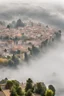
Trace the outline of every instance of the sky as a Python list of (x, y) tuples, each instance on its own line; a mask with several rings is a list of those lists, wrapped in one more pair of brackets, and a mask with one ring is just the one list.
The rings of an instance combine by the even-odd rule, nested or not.
[(43, 3), (43, 2), (46, 3), (57, 3), (61, 4), (59, 3), (64, 4), (64, 0), (0, 0), (0, 3), (4, 3), (7, 2), (5, 3), (10, 2), (22, 2), (27, 3), (28, 1), (28, 3), (32, 2)]

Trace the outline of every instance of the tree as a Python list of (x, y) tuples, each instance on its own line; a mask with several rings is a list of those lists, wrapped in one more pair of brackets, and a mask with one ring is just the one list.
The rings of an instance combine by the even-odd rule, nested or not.
[(6, 27), (10, 29), (10, 25), (6, 25), (8, 26)]
[(32, 86), (33, 81), (29, 78), (27, 81), (25, 89), (25, 91), (28, 91), (30, 88), (32, 91), (33, 87), (33, 84)]
[(45, 96), (53, 96), (53, 91), (49, 89), (47, 89), (45, 93)]
[(13, 54), (12, 59), (13, 62), (14, 60), (14, 64), (19, 64), (19, 58)]
[(30, 78), (28, 78), (27, 82), (29, 83), (33, 83), (32, 79)]
[(16, 91), (14, 87), (14, 85), (11, 89), (11, 92), (10, 96), (18, 96)]
[(5, 84), (8, 80), (6, 77), (4, 80), (3, 78), (0, 82), (0, 84)]
[(33, 45), (32, 46), (32, 54), (36, 55), (37, 54), (40, 52), (38, 48)]
[(12, 85), (13, 87), (13, 82), (10, 80), (8, 80), (5, 86), (6, 89), (11, 89)]
[(53, 85), (49, 85), (48, 88), (53, 91), (53, 96), (55, 95), (55, 89)]
[(22, 19), (18, 19), (16, 24), (16, 28), (19, 27), (24, 27), (24, 23), (20, 20)]
[(26, 93), (25, 96), (32, 96), (32, 93), (30, 88)]
[(14, 65), (14, 61), (10, 59), (9, 58), (8, 63), (10, 66)]
[(32, 54), (32, 49), (28, 47), (28, 51), (29, 49), (31, 56)]
[(19, 87), (19, 82), (16, 80), (8, 80), (5, 86), (6, 89), (11, 89), (12, 85), (13, 86)]
[(17, 50), (17, 54), (20, 54), (22, 52), (19, 50)]
[(24, 53), (25, 57), (25, 61), (28, 61), (28, 56), (26, 52)]
[(23, 94), (21, 87), (18, 87), (17, 90), (16, 90), (18, 95), (20, 96), (24, 95)]
[(0, 91), (2, 91), (1, 85), (0, 87)]
[(38, 82), (34, 87), (34, 92), (41, 95), (45, 93), (46, 89), (46, 87), (44, 83)]
[(12, 80), (14, 86), (15, 85), (17, 87), (19, 87), (19, 82), (16, 80)]

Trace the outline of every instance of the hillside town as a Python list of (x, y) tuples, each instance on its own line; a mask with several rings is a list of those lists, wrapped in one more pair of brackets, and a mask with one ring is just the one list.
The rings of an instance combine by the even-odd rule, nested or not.
[[(20, 62), (25, 60), (28, 61), (28, 58), (34, 54), (35, 54), (39, 53), (41, 48), (42, 48), (48, 44), (50, 42), (54, 41), (54, 39), (61, 36), (61, 30), (58, 30), (50, 27), (47, 25), (48, 26), (43, 25), (45, 24), (37, 23), (31, 21), (29, 22), (24, 26), (25, 25), (19, 26), (15, 28), (12, 27), (12, 28), (8, 25), (7, 27), (2, 25), (0, 25), (0, 64), (6, 65), (8, 64), (13, 65)], [(20, 19), (18, 20), (20, 21), (19, 25), (21, 25), (21, 23), (22, 23)]]

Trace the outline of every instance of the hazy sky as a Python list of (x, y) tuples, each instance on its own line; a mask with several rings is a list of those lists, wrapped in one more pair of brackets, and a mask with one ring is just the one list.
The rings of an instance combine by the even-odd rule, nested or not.
[(0, 3), (7, 2), (5, 3), (10, 2), (19, 2), (17, 1), (22, 2), (35, 2), (39, 3), (44, 2), (49, 2), (50, 4), (50, 2), (54, 3), (52, 2), (57, 3), (61, 4), (59, 3), (64, 4), (64, 0), (0, 0)]

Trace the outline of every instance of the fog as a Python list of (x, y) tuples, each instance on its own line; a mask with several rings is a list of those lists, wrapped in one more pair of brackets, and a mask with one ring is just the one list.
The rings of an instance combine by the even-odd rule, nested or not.
[[(1, 68), (0, 71), (0, 80), (5, 78), (7, 77), (9, 79), (16, 79), (20, 81), (20, 82), (24, 82), (28, 77), (32, 78), (34, 82), (38, 81), (42, 81), (46, 83), (44, 84), (53, 84), (55, 87), (57, 91), (57, 95), (62, 96), (64, 95), (64, 75), (63, 77), (64, 69), (64, 34), (62, 31), (62, 34), (61, 41), (55, 42), (54, 40), (54, 43), (47, 49), (46, 47), (45, 50), (47, 52), (42, 52), (41, 55), (33, 60), (30, 60), (29, 64), (24, 63), (21, 67), (21, 63), (16, 69), (12, 68), (14, 69), (7, 67), (9, 68)], [(31, 20), (29, 19), (38, 20), (40, 22), (56, 27), (62, 30), (63, 32), (64, 24), (64, 8), (62, 6), (56, 5), (52, 4), (54, 5), (39, 4), (41, 5), (35, 4), (12, 4), (10, 7), (7, 3), (7, 5), (3, 6), (4, 5), (0, 6), (2, 9), (0, 12), (0, 20), (5, 20), (7, 22), (9, 21), (10, 22), (15, 19), (16, 20), (17, 18), (21, 18), (23, 20)]]

